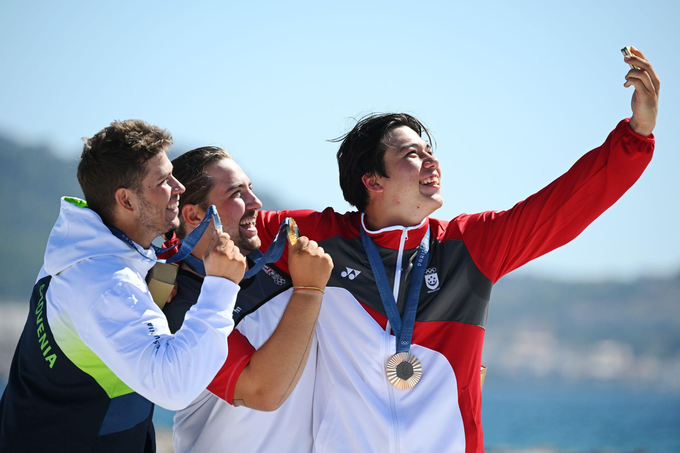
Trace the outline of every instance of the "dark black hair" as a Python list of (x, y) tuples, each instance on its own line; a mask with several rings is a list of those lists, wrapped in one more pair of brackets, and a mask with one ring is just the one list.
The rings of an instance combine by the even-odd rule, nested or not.
[[(181, 214), (184, 205), (191, 204), (199, 206), (207, 211), (208, 196), (213, 187), (214, 183), (210, 175), (205, 171), (208, 166), (214, 162), (224, 159), (231, 159), (230, 154), (221, 148), (212, 146), (206, 146), (189, 151), (172, 160), (173, 168), (173, 174), (176, 179), (185, 186), (185, 192), (180, 196), (179, 209)], [(180, 225), (176, 232), (179, 238), (184, 238), (186, 234), (183, 215), (180, 214)]]
[(402, 126), (407, 126), (424, 138), (426, 137), (430, 146), (434, 148), (434, 142), (427, 128), (417, 119), (410, 115), (403, 113), (396, 113), (380, 114), (374, 113), (360, 119), (351, 131), (346, 134), (330, 141), (337, 142), (342, 142), (337, 153), (341, 188), (346, 201), (361, 211), (364, 211), (368, 203), (368, 192), (362, 181), (362, 177), (367, 174), (387, 177), (384, 160), (384, 155), (387, 148), (385, 140), (392, 129)]

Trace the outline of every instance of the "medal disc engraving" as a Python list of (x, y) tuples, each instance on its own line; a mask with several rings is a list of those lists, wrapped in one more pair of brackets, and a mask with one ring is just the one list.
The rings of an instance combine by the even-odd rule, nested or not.
[(293, 218), (288, 217), (288, 227), (287, 231), (288, 237), (289, 240), (291, 245), (294, 245), (297, 241), (299, 237), (299, 230), (297, 225)]
[(391, 384), (400, 389), (408, 389), (412, 388), (418, 383), (422, 376), (422, 364), (415, 355), (405, 352), (395, 354), (390, 358), (386, 366), (386, 375)]

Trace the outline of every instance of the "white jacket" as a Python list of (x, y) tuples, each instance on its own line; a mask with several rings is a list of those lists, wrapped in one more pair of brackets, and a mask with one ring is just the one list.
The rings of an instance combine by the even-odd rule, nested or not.
[(99, 381), (117, 377), (123, 383), (115, 384), (107, 391), (118, 394), (130, 392), (120, 388), (126, 386), (153, 402), (171, 410), (177, 410), (186, 406), (202, 392), (223, 364), (227, 356), (227, 338), (234, 326), (232, 313), (239, 286), (226, 278), (206, 277), (198, 303), (187, 313), (183, 327), (172, 336), (165, 317), (153, 301), (145, 281), (145, 276), (157, 260), (155, 252), (136, 245), (136, 249), (114, 236), (96, 213), (74, 199), (62, 198), (60, 215), (49, 237), (43, 266), (37, 279), (50, 275), (52, 279), (47, 292), (47, 318), (55, 339), (68, 358)]

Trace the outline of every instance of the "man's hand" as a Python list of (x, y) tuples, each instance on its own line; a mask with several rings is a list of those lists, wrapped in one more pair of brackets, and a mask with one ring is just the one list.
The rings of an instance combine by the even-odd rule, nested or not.
[(306, 236), (300, 236), (294, 246), (289, 244), (289, 267), (290, 273), (294, 286), (307, 286), (316, 287), (322, 289), (326, 286), (333, 268), (333, 263), (331, 257), (314, 241), (310, 241)]
[(219, 233), (213, 229), (213, 235), (210, 243), (203, 257), (204, 267), (205, 265), (206, 276), (214, 276), (226, 278), (238, 284), (243, 278), (247, 265), (246, 259), (240, 252), (238, 247), (230, 240), (230, 236), (226, 233)]
[(632, 129), (637, 133), (643, 136), (647, 136), (651, 134), (655, 126), (658, 109), (658, 104), (660, 85), (660, 81), (649, 62), (645, 58), (642, 52), (631, 46), (632, 55), (624, 58), (624, 62), (638, 67), (640, 69), (632, 69), (627, 73), (626, 78), (625, 87), (635, 86), (635, 90), (632, 97), (631, 105), (633, 114), (629, 124)]

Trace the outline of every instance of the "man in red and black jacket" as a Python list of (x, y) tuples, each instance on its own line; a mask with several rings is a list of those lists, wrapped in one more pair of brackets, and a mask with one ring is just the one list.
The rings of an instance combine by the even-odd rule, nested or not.
[[(460, 215), (447, 222), (428, 217), (443, 204), (440, 188), (441, 168), (431, 148), (429, 131), (416, 119), (406, 114), (372, 115), (361, 120), (343, 139), (338, 154), (341, 187), (346, 200), (359, 210), (340, 215), (329, 208), (321, 212), (307, 211), (260, 212), (256, 224), (264, 249), (271, 243), (284, 217), (293, 217), (302, 231), (333, 257), (334, 269), (327, 286), (317, 328), (319, 347), (314, 394), (313, 432), (315, 450), (327, 452), (483, 452), (480, 371), (483, 340), (492, 285), (504, 275), (538, 257), (571, 241), (636, 183), (652, 157), (660, 81), (643, 54), (633, 48), (634, 55), (624, 60), (638, 68), (627, 73), (625, 86), (634, 86), (631, 118), (621, 121), (601, 146), (584, 155), (569, 171), (535, 194), (505, 211)], [(284, 257), (277, 265), (285, 273), (287, 264)], [(415, 319), (409, 322), (409, 311), (415, 310)]]

